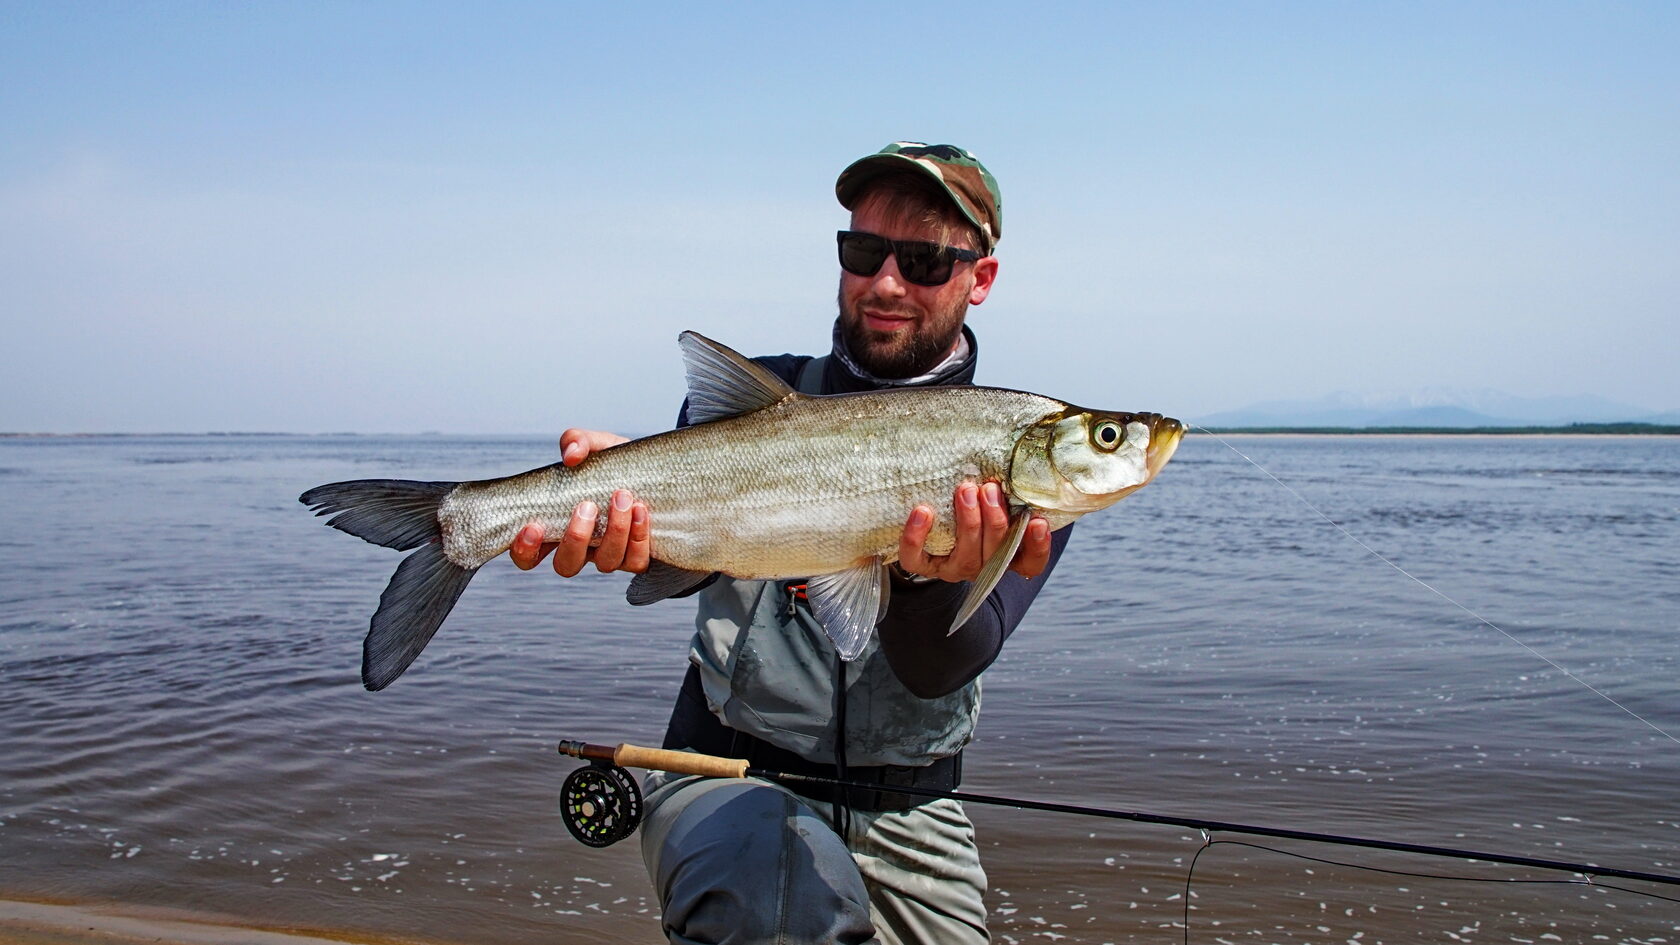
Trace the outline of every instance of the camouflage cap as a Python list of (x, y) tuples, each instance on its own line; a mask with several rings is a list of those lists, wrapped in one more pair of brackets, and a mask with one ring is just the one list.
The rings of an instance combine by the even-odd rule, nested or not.
[(836, 184), (836, 194), (842, 206), (851, 211), (871, 180), (888, 173), (901, 173), (910, 168), (926, 174), (939, 184), (966, 218), (978, 228), (985, 242), (984, 250), (989, 254), (1001, 237), (1001, 197), (996, 180), (971, 152), (949, 144), (930, 145), (918, 142), (899, 141), (889, 144), (880, 151), (856, 161), (841, 172)]

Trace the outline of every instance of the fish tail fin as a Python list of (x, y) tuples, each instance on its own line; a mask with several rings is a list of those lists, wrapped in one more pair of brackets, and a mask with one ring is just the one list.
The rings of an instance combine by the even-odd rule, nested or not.
[(443, 500), (458, 484), (454, 482), (430, 482), (382, 479), (337, 482), (316, 487), (303, 493), (298, 499), (319, 516), (334, 514), (325, 524), (370, 542), (399, 550), (410, 550), (439, 537), (438, 509)]
[(321, 485), (302, 494), (299, 499), (318, 515), (333, 515), (328, 525), (372, 543), (404, 551), (417, 549), (402, 561), (382, 594), (364, 643), (362, 678), (367, 690), (380, 691), (401, 675), (422, 651), (460, 597), (476, 570), (452, 563), (443, 552), (438, 514), (441, 503), (458, 483), (397, 480), (355, 480)]
[(445, 556), (440, 542), (431, 541), (404, 559), (397, 569), (383, 593), (364, 642), (362, 678), (365, 689), (380, 691), (401, 675), (421, 652), (450, 612), (477, 570), (456, 565)]

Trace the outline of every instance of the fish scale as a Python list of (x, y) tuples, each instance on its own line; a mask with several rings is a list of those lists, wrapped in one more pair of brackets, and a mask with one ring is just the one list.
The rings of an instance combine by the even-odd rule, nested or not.
[(911, 509), (922, 503), (939, 510), (928, 544), (931, 553), (945, 554), (954, 542), (950, 497), (959, 482), (1007, 477), (1010, 454), (1022, 430), (1067, 405), (1032, 393), (964, 388), (959, 397), (940, 397), (937, 389), (903, 389), (873, 395), (812, 399), (791, 409), (777, 407), (626, 444), (595, 454), (578, 467), (551, 466), (504, 479), (460, 485), (438, 515), (444, 526), (446, 556), (458, 566), (475, 568), (505, 551), (523, 525), (536, 520), (550, 536), (565, 529), (578, 502), (592, 501), (605, 510), (615, 489), (630, 489), (648, 506), (652, 555), (679, 568), (722, 572), (748, 579), (800, 577), (842, 570), (876, 554), (895, 561), (900, 533)]

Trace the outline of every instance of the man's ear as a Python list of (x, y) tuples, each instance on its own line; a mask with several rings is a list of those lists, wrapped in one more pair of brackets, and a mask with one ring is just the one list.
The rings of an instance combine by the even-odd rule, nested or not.
[(987, 298), (997, 275), (999, 264), (995, 256), (986, 256), (974, 263), (972, 273), (974, 281), (968, 299), (969, 305), (979, 305)]

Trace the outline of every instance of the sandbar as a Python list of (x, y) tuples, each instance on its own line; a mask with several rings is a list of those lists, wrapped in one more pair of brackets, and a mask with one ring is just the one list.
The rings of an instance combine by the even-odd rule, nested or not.
[(307, 930), (253, 927), (239, 924), (235, 918), (123, 905), (50, 903), (0, 899), (0, 945), (212, 945), (403, 945), (411, 940)]

